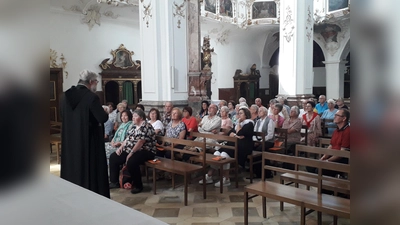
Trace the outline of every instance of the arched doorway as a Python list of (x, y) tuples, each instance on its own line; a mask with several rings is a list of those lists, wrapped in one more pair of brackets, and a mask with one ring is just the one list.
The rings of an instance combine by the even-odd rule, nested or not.
[[(277, 70), (277, 66), (279, 66), (279, 48), (278, 48), (271, 57), (270, 61), (269, 62), (269, 66), (271, 67), (271, 71), (269, 75), (269, 88), (270, 98), (274, 98), (278, 95), (279, 91), (279, 75)], [(326, 60), (325, 59), (323, 52), (320, 46), (314, 41), (313, 42), (313, 67), (314, 69), (320, 67), (325, 67), (325, 64), (322, 62)], [(315, 86), (314, 84), (313, 90), (313, 94), (317, 96), (321, 95), (322, 94), (326, 95), (326, 89), (325, 85), (319, 86)], [(325, 71), (325, 69), (322, 70)]]
[(271, 58), (269, 62), (269, 65), (271, 69), (271, 71), (269, 75), (269, 93), (270, 99), (275, 98), (275, 96), (277, 96), (279, 92), (279, 77), (278, 73), (277, 68), (279, 65), (279, 47), (274, 53)]
[(123, 99), (127, 100), (128, 101), (128, 105), (131, 105), (135, 103), (134, 98), (134, 96), (133, 83), (129, 81), (125, 81), (123, 84)]
[(142, 87), (141, 82), (140, 80), (137, 84), (137, 95), (138, 101), (136, 102), (138, 102), (142, 101)]
[(248, 88), (249, 88), (247, 83), (243, 82), (240, 84), (240, 96), (244, 97), (245, 99), (249, 99), (249, 96), (247, 96), (247, 92)]
[(317, 42), (313, 41), (313, 70), (314, 74), (313, 87), (313, 94), (316, 96), (322, 95), (326, 95), (326, 77), (325, 79), (326, 74), (325, 63), (324, 64), (325, 58), (323, 51)]
[(119, 86), (117, 82), (113, 81), (110, 81), (105, 84), (105, 102), (113, 102), (115, 106), (120, 102), (119, 99)]

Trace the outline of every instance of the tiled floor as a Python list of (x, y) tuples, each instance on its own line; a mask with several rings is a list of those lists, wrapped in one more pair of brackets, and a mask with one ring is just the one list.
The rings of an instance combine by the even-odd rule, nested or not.
[[(233, 181), (230, 187), (224, 187), (224, 193), (220, 195), (219, 190), (212, 185), (207, 185), (207, 198), (203, 200), (202, 193), (202, 187), (195, 182), (189, 186), (188, 197), (188, 206), (184, 206), (183, 199), (183, 187), (171, 188), (171, 182), (163, 180), (157, 181), (157, 195), (153, 195), (152, 186), (152, 182), (146, 184), (146, 178), (143, 177), (145, 187), (143, 192), (135, 195), (131, 194), (129, 190), (119, 189), (111, 189), (111, 198), (120, 203), (170, 224), (179, 225), (242, 225), (244, 221), (243, 216), (244, 212), (243, 207), (243, 187), (250, 183), (242, 179), (248, 175), (247, 173), (242, 173), (239, 179), (239, 188), (235, 188)], [(267, 212), (268, 218), (262, 218), (261, 197), (255, 197), (249, 201), (249, 225), (259, 225), (263, 224), (280, 225), (300, 225), (300, 212), (298, 207), (285, 203), (284, 211), (279, 211), (279, 202), (267, 199)], [(50, 157), (50, 172), (58, 176), (60, 167), (56, 163), (54, 150)], [(317, 225), (317, 216), (315, 212), (307, 216), (306, 225)], [(330, 225), (333, 220), (331, 216), (323, 214), (322, 220), (324, 225)], [(339, 218), (339, 224), (344, 225), (350, 224), (350, 220)]]

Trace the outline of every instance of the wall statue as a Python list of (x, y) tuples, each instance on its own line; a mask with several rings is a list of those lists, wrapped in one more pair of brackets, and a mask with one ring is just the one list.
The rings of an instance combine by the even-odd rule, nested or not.
[(211, 70), (210, 65), (211, 67), (211, 52), (214, 52), (214, 48), (210, 48), (210, 40), (209, 36), (205, 36), (203, 39), (203, 44), (202, 48), (203, 52), (203, 62), (205, 65), (203, 69), (204, 70)]

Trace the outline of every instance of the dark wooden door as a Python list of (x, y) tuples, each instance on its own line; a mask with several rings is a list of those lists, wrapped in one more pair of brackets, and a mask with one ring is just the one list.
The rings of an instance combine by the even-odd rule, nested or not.
[(269, 75), (269, 87), (270, 99), (274, 98), (278, 95), (279, 89), (279, 79), (278, 75), (270, 74)]
[(59, 110), (60, 102), (61, 102), (60, 97), (62, 96), (63, 88), (62, 86), (63, 82), (63, 72), (62, 68), (50, 68), (50, 121), (61, 122), (60, 109)]

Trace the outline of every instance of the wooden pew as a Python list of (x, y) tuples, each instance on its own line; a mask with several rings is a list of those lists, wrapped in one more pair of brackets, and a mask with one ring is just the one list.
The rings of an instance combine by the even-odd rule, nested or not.
[(330, 144), (331, 139), (327, 138), (319, 138), (319, 147), (328, 147)]
[[(245, 197), (244, 202), (244, 210), (245, 214), (244, 219), (245, 224), (248, 224), (248, 200), (258, 195), (262, 196), (263, 217), (266, 218), (266, 198), (269, 198), (288, 203), (301, 207), (301, 225), (305, 225), (306, 209), (311, 209), (318, 212), (318, 224), (321, 224), (321, 213), (326, 213), (334, 216), (334, 224), (337, 225), (337, 217), (341, 217), (350, 218), (350, 201), (351, 200), (330, 195), (322, 194), (322, 189), (325, 188), (327, 182), (333, 182), (342, 185), (349, 184), (349, 181), (337, 178), (325, 176), (322, 175), (322, 169), (333, 170), (350, 174), (350, 165), (331, 162), (321, 161), (317, 159), (313, 159), (264, 152), (262, 157), (265, 159), (293, 164), (318, 168), (318, 174), (311, 173), (303, 171), (295, 171), (277, 167), (265, 165), (263, 160), (263, 168), (276, 171), (282, 173), (290, 173), (316, 179), (317, 186), (318, 191), (306, 190), (269, 181), (263, 181), (248, 185), (245, 187), (244, 192)], [(344, 152), (342, 151), (323, 149), (325, 154), (334, 154), (334, 152)], [(299, 148), (313, 148), (308, 146), (297, 145), (296, 150)], [(264, 169), (262, 175), (262, 180), (264, 180), (265, 175)], [(251, 196), (248, 194), (255, 194)]]
[[(184, 205), (187, 206), (187, 196), (189, 179), (193, 173), (200, 172), (203, 174), (203, 198), (206, 199), (206, 187), (205, 176), (206, 168), (205, 151), (200, 152), (193, 152), (188, 150), (176, 148), (177, 145), (182, 145), (191, 147), (195, 147), (205, 149), (206, 146), (204, 142), (199, 142), (188, 140), (179, 139), (173, 138), (169, 138), (162, 136), (157, 136), (156, 139), (161, 142), (166, 143), (172, 144), (168, 146), (163, 146), (165, 150), (171, 150), (171, 159), (163, 158), (157, 158), (157, 162), (153, 162), (147, 161), (145, 164), (147, 168), (153, 168), (153, 193), (156, 194), (156, 170), (160, 170), (174, 174), (182, 175), (184, 178)], [(174, 159), (174, 152), (184, 153), (203, 157), (200, 164), (193, 164), (180, 161)], [(173, 187), (175, 185), (174, 176), (172, 176)]]
[[(307, 145), (308, 143), (308, 129), (307, 125), (302, 125), (301, 131), (301, 136), (304, 137), (304, 142), (298, 143), (301, 144)], [(303, 134), (302, 132), (303, 130), (304, 132)]]
[[(301, 173), (285, 173), (281, 174), (280, 179), (281, 184), (284, 184), (285, 181), (289, 181), (290, 183), (294, 183), (298, 189), (300, 183), (307, 186), (307, 190), (309, 190), (310, 186), (314, 187), (318, 187), (318, 179), (315, 177), (311, 177), (302, 175), (298, 165), (295, 164), (295, 170)], [(323, 148), (308, 146), (296, 146), (296, 151), (295, 156), (298, 158), (301, 152), (316, 154), (318, 155), (318, 160), (323, 154), (327, 154), (335, 156), (339, 156), (350, 160), (350, 151), (342, 151)], [(333, 191), (335, 196), (339, 193), (350, 195), (350, 180), (343, 180), (343, 182), (336, 182), (327, 180), (322, 182), (322, 189)], [(281, 210), (283, 210), (283, 202), (281, 202), (280, 205)]]
[(275, 128), (275, 132), (274, 134), (275, 140), (275, 144), (278, 143), (282, 144), (279, 146), (276, 145), (268, 150), (270, 152), (280, 153), (283, 154), (287, 154), (287, 147), (288, 149), (287, 142), (288, 134), (287, 129), (279, 128)]
[[(254, 149), (253, 148), (252, 154), (247, 157), (249, 161), (250, 177), (250, 183), (253, 183), (254, 173), (253, 169), (253, 165), (261, 163), (262, 157), (262, 152), (264, 152), (265, 146), (265, 133), (263, 132), (254, 132), (254, 136), (258, 138), (256, 139), (261, 139), (253, 142), (258, 142), (262, 147), (262, 151), (254, 151)], [(254, 161), (254, 159), (259, 159), (256, 161)]]
[(321, 119), (321, 125), (322, 137), (325, 138), (331, 138), (332, 134), (329, 134), (328, 132), (328, 128), (335, 128), (338, 126), (332, 122), (335, 120), (331, 119)]
[[(219, 168), (220, 174), (220, 193), (223, 193), (223, 165), (228, 164), (234, 164), (235, 182), (236, 188), (238, 188), (238, 164), (237, 157), (238, 147), (237, 149), (238, 138), (234, 137), (230, 137), (225, 135), (213, 134), (208, 134), (196, 132), (191, 132), (189, 136), (196, 137), (202, 137), (204, 143), (208, 146), (218, 147), (223, 148), (230, 149), (234, 150), (234, 158), (227, 158), (223, 160), (218, 161), (212, 159), (216, 156), (208, 152), (205, 154), (205, 158), (206, 164), (215, 166)], [(198, 162), (203, 160), (202, 156), (195, 156), (190, 158), (193, 161)], [(217, 143), (206, 143), (206, 138), (217, 140)], [(222, 142), (229, 142), (233, 143), (233, 146), (227, 145), (221, 145)], [(202, 150), (205, 151), (205, 148)]]

